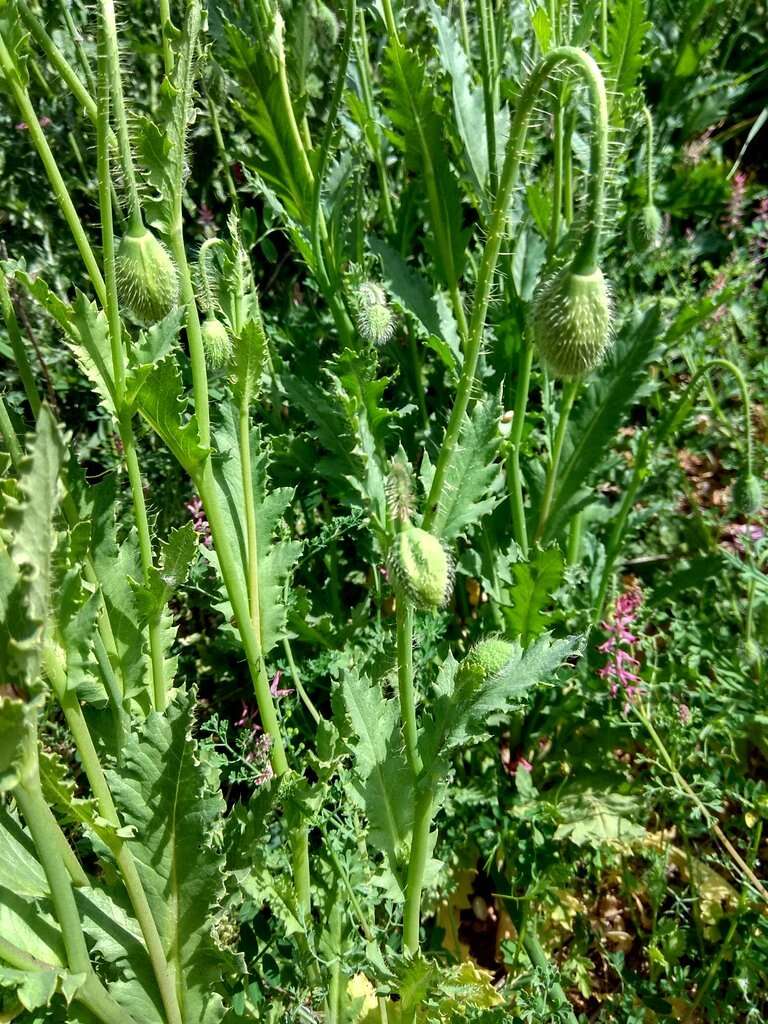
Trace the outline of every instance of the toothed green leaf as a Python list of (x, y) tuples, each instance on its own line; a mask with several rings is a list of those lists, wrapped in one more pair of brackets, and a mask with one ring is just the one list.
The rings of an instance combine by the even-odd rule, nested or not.
[(137, 392), (136, 402), (140, 413), (165, 443), (183, 468), (193, 477), (200, 471), (208, 454), (208, 450), (201, 445), (197, 420), (194, 414), (186, 419), (187, 401), (180, 370), (175, 357), (170, 354), (152, 367)]

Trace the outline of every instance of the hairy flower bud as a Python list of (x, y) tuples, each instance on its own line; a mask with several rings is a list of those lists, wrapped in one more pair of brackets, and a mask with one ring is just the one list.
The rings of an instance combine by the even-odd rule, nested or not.
[(201, 325), (201, 333), (206, 359), (211, 369), (219, 369), (225, 366), (230, 361), (233, 351), (233, 344), (226, 326), (219, 320), (213, 316), (209, 316)]
[(458, 682), (462, 685), (478, 686), (485, 682), (498, 676), (504, 667), (508, 663), (514, 652), (514, 645), (499, 636), (493, 636), (482, 640), (472, 647), (460, 664), (458, 671)]
[(760, 511), (763, 501), (762, 487), (758, 478), (753, 474), (743, 473), (737, 479), (733, 488), (733, 504), (736, 511), (743, 515), (751, 516)]
[(389, 550), (388, 567), (397, 590), (416, 607), (426, 610), (437, 609), (446, 603), (453, 585), (453, 565), (450, 557), (437, 537), (417, 527), (410, 527), (398, 533)]
[(164, 244), (147, 228), (142, 227), (140, 233), (129, 232), (121, 239), (116, 256), (116, 269), (118, 293), (121, 302), (138, 320), (148, 323), (153, 323), (163, 318), (175, 307), (178, 297), (178, 272), (171, 256)]
[(638, 250), (643, 251), (654, 247), (658, 244), (662, 229), (662, 215), (654, 203), (650, 202), (644, 206), (632, 224), (631, 236), (634, 244)]
[(354, 296), (354, 303), (356, 307), (356, 324), (359, 332), (363, 338), (376, 344), (383, 344), (390, 340), (394, 332), (396, 320), (395, 316), (388, 303), (387, 297), (382, 287), (374, 282), (364, 282), (357, 287)]
[(543, 281), (534, 297), (533, 310), (533, 334), (540, 356), (553, 375), (566, 378), (580, 377), (598, 366), (611, 342), (611, 304), (608, 286), (599, 267), (589, 274), (577, 274), (568, 266)]

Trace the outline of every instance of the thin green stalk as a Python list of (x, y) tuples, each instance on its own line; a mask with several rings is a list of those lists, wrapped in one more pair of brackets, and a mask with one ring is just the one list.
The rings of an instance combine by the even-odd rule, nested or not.
[[(126, 360), (119, 306), (115, 257), (115, 241), (112, 215), (111, 176), (109, 141), (110, 99), (122, 93), (119, 87), (119, 70), (115, 34), (114, 9), (111, 0), (102, 0), (102, 12), (98, 77), (97, 156), (103, 263), (106, 289), (105, 304), (110, 340), (115, 406), (117, 411), (119, 431), (129, 478), (144, 579), (148, 582), (153, 566), (152, 543), (140, 470), (136, 449), (131, 414), (125, 408), (125, 390)], [(154, 707), (162, 712), (167, 704), (163, 645), (160, 614), (152, 614), (148, 627)], [(126, 113), (121, 109), (123, 122)]]
[(71, 40), (87, 86), (92, 96), (96, 93), (96, 85), (93, 73), (82, 43), (82, 35), (74, 22), (69, 1), (64, 0), (56, 5), (62, 16)]
[[(131, 851), (121, 839), (114, 838), (109, 843), (142, 933), (169, 1024), (182, 1024), (176, 989), (176, 980), (166, 957), (158, 930)], [(68, 687), (62, 666), (51, 648), (44, 650), (44, 666), (64, 715), (101, 816), (116, 830), (120, 828), (121, 822), (88, 727), (76, 694)]]
[(129, 196), (129, 209), (132, 230), (140, 230), (142, 226), (141, 207), (128, 127), (120, 67), (114, 4), (113, 0), (101, 0), (102, 30), (102, 45), (105, 49), (105, 56), (109, 77), (110, 98), (114, 111), (121, 161)]
[(461, 34), (462, 47), (468, 59), (471, 59), (471, 47), (466, 8), (466, 0), (458, 0), (459, 15)]
[(66, 220), (84, 263), (100, 304), (105, 306), (105, 285), (94, 254), (41, 126), (27, 91), (0, 32), (0, 67), (23, 119), (27, 125), (30, 136), (42, 162), (57, 202)]
[(322, 717), (303, 686), (301, 678), (294, 659), (291, 644), (286, 636), (283, 640), (283, 646), (289, 666), (291, 677), (295, 687), (305, 707), (317, 726), (321, 723)]
[(493, 30), (493, 14), (488, 0), (477, 0), (476, 4), (480, 27), (481, 59), (481, 70), (483, 90), (484, 110), (490, 193), (495, 194), (498, 181), (496, 151), (496, 115), (497, 111), (494, 92), (494, 82), (496, 73), (494, 48), (491, 38)]
[(159, 0), (159, 4), (161, 27), (161, 34), (165, 75), (170, 78), (174, 65), (174, 59), (171, 41), (171, 33), (172, 25), (170, 11), (170, 0)]
[(420, 923), (421, 905), (424, 877), (429, 851), (429, 840), (433, 809), (433, 791), (428, 779), (423, 781), (423, 789), (416, 802), (406, 887), (406, 898), (404, 910), (403, 938), (404, 950), (412, 955), (418, 953), (420, 942)]
[(735, 364), (727, 359), (715, 358), (707, 362), (695, 372), (682, 396), (652, 434), (650, 430), (646, 432), (636, 454), (632, 476), (625, 490), (606, 548), (606, 556), (593, 621), (598, 622), (602, 616), (608, 589), (630, 511), (642, 483), (646, 477), (648, 464), (652, 456), (661, 444), (677, 430), (690, 408), (698, 391), (714, 367), (721, 367), (734, 375), (741, 395), (746, 450), (745, 467), (748, 474), (753, 473), (753, 448), (750, 399), (747, 384), (743, 374)]
[(14, 469), (18, 474), (20, 471), (23, 454), (9, 416), (2, 394), (0, 394), (0, 434), (3, 438)]
[(714, 834), (734, 863), (763, 899), (768, 909), (768, 890), (737, 851), (703, 802), (681, 774), (673, 761), (662, 740), (640, 702), (630, 702), (631, 706), (646, 729), (667, 768), (678, 786), (690, 798), (712, 830)]
[(418, 747), (418, 732), (416, 716), (414, 684), (413, 679), (413, 608), (403, 595), (398, 595), (396, 605), (396, 628), (399, 695), (407, 760), (415, 780), (421, 773), (423, 766)]
[(314, 182), (314, 177), (303, 140), (297, 122), (290, 94), (284, 45), (284, 27), (281, 14), (277, 12), (275, 16), (277, 22), (273, 39), (273, 43), (277, 50), (277, 63), (279, 87), (279, 94), (289, 138), (301, 173), (302, 186), (306, 190), (307, 196), (311, 196)]
[(384, 160), (382, 137), (377, 123), (373, 100), (372, 77), (369, 56), (367, 33), (364, 10), (358, 10), (358, 38), (354, 41), (362, 95), (368, 117), (372, 126), (371, 130), (376, 140), (371, 144), (379, 185), (379, 189), (387, 231), (390, 236), (395, 236), (396, 226), (391, 198), (389, 181)]
[(15, 0), (15, 6), (24, 25), (45, 54), (49, 62), (62, 78), (76, 100), (84, 110), (91, 121), (95, 124), (97, 113), (97, 104), (72, 66), (47, 32), (42, 22), (31, 10), (26, 0)]
[(600, 13), (600, 44), (602, 53), (607, 56), (608, 48), (608, 0), (601, 0)]
[(556, 101), (553, 126), (553, 135), (554, 153), (553, 157), (554, 167), (552, 198), (552, 212), (547, 254), (550, 260), (554, 254), (560, 241), (561, 219), (564, 185), (564, 118), (563, 89), (559, 89)]
[(231, 170), (224, 141), (216, 102), (211, 97), (208, 90), (204, 88), (209, 117), (216, 145), (222, 165), (225, 183), (229, 197), (234, 209), (238, 209), (239, 203), (237, 190)]
[(643, 111), (646, 127), (646, 202), (652, 205), (654, 197), (654, 128), (652, 115), (650, 110), (647, 106), (643, 106)]
[(572, 516), (569, 526), (567, 553), (567, 565), (572, 566), (578, 564), (580, 557), (584, 518), (584, 509), (578, 511)]
[(7, 330), (16, 365), (26, 397), (31, 409), (35, 421), (40, 409), (41, 402), (19, 327), (5, 274), (0, 269), (0, 308)]
[(262, 638), (259, 589), (258, 548), (251, 459), (250, 432), (250, 411), (247, 387), (239, 403), (239, 441), (242, 483), (244, 498), (244, 512), (246, 528), (246, 549), (247, 555), (246, 578), (251, 627), (261, 645)]
[[(582, 50), (572, 47), (562, 47), (551, 51), (542, 59), (530, 75), (517, 105), (508, 140), (504, 164), (488, 229), (486, 242), (478, 271), (463, 367), (456, 395), (436, 465), (422, 527), (429, 529), (438, 508), (448, 465), (453, 455), (474, 384), (483, 337), (485, 322), (501, 244), (506, 231), (510, 199), (516, 185), (531, 113), (539, 92), (555, 70), (563, 63), (580, 75), (588, 87), (595, 123), (591, 152), (591, 176), (597, 177), (601, 168), (604, 176), (607, 142), (607, 108), (602, 75), (594, 60)], [(602, 221), (604, 206), (602, 194), (604, 183), (602, 179), (597, 188), (590, 186), (587, 198), (587, 228), (582, 246), (587, 245), (587, 253), (592, 252)]]
[(533, 346), (524, 336), (521, 340), (521, 346), (515, 390), (515, 403), (511, 433), (509, 441), (508, 467), (510, 492), (513, 520), (514, 538), (526, 559), (528, 554), (528, 541), (522, 485), (522, 474), (520, 468), (520, 452), (522, 441), (530, 382), (530, 377), (534, 351)]
[(579, 386), (579, 380), (569, 380), (564, 383), (561, 402), (559, 419), (549, 463), (544, 491), (534, 541), (539, 541), (543, 536), (551, 508), (563, 446), (566, 434), (569, 417)]

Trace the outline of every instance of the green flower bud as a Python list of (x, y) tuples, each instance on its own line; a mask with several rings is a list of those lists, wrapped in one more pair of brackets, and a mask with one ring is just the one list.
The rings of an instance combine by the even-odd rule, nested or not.
[(383, 344), (390, 340), (394, 332), (396, 321), (395, 315), (389, 306), (386, 294), (379, 284), (372, 282), (364, 282), (358, 286), (354, 295), (354, 303), (356, 307), (356, 322), (359, 333), (363, 338), (376, 344)]
[(209, 366), (213, 370), (222, 368), (230, 361), (233, 351), (233, 344), (226, 326), (211, 314), (201, 325), (201, 333), (205, 353)]
[(477, 686), (499, 675), (514, 653), (514, 645), (499, 636), (492, 636), (480, 641), (469, 651), (460, 664), (457, 677), (459, 684), (464, 685)]
[(121, 239), (116, 256), (116, 266), (117, 284), (120, 301), (137, 319), (146, 323), (153, 323), (162, 319), (176, 306), (178, 295), (178, 274), (176, 266), (165, 245), (145, 227), (139, 234), (130, 231)]
[(632, 225), (632, 240), (638, 250), (643, 251), (654, 247), (658, 244), (662, 230), (662, 215), (654, 203), (650, 202), (643, 207), (641, 213), (637, 216)]
[(389, 551), (388, 566), (396, 588), (402, 596), (418, 608), (426, 610), (437, 609), (446, 603), (453, 584), (453, 567), (451, 559), (438, 538), (424, 530), (414, 527), (410, 527), (398, 533)]
[(758, 478), (753, 474), (742, 473), (737, 479), (733, 488), (733, 504), (735, 511), (743, 515), (750, 516), (759, 512), (762, 507), (763, 501), (762, 487)]
[(611, 302), (608, 286), (599, 267), (589, 274), (577, 274), (568, 266), (543, 281), (534, 297), (533, 308), (533, 334), (540, 356), (552, 374), (558, 377), (570, 378), (583, 376), (598, 366), (611, 342)]

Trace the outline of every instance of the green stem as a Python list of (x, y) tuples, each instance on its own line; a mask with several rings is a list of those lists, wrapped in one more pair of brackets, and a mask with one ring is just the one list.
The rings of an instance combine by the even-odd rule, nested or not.
[(693, 802), (715, 835), (734, 863), (768, 905), (768, 891), (739, 853), (724, 833), (706, 806), (681, 774), (673, 761), (662, 740), (640, 702), (630, 702), (631, 706), (646, 729), (675, 782)]
[(30, 136), (42, 162), (57, 202), (66, 220), (84, 263), (100, 304), (105, 306), (105, 285), (94, 254), (39, 121), (28, 94), (3, 38), (0, 33), (0, 67), (23, 119), (27, 125)]
[(280, 13), (276, 10), (275, 17), (275, 27), (273, 42), (276, 49), (279, 89), (279, 95), (285, 119), (288, 134), (301, 175), (301, 181), (307, 197), (311, 196), (314, 182), (314, 177), (302, 137), (296, 119), (289, 88), (284, 43), (284, 23)]
[(584, 517), (584, 511), (582, 508), (572, 516), (569, 526), (567, 554), (567, 565), (572, 566), (578, 564), (580, 556)]
[(250, 434), (250, 414), (248, 388), (244, 388), (244, 396), (239, 403), (239, 441), (242, 483), (244, 498), (244, 511), (246, 530), (246, 545), (247, 553), (246, 582), (249, 606), (251, 627), (261, 648), (262, 638), (259, 589), (258, 548), (251, 459)]
[(496, 153), (496, 106), (493, 86), (496, 72), (494, 48), (491, 41), (491, 34), (493, 30), (492, 13), (488, 0), (477, 0), (477, 6), (480, 28), (481, 58), (481, 67), (489, 177), (490, 194), (495, 195), (498, 177)]
[(174, 58), (171, 44), (170, 31), (172, 26), (170, 10), (170, 0), (159, 0), (164, 70), (169, 79), (173, 71), (174, 63)]
[(638, 448), (632, 475), (627, 486), (606, 547), (606, 556), (593, 621), (598, 622), (602, 616), (608, 589), (616, 558), (620, 549), (629, 514), (641, 485), (647, 474), (648, 463), (660, 445), (678, 429), (688, 412), (698, 391), (711, 371), (716, 367), (726, 369), (735, 377), (742, 401), (746, 454), (745, 462), (747, 474), (753, 473), (753, 449), (751, 415), (751, 406), (747, 384), (743, 374), (736, 365), (727, 359), (715, 358), (707, 362), (695, 372), (684, 393), (656, 429), (652, 438), (650, 430), (645, 434)]
[[(167, 959), (157, 927), (131, 851), (120, 838), (112, 837), (107, 841), (116, 861), (145, 942), (169, 1024), (182, 1024), (174, 977)], [(120, 828), (121, 822), (81, 707), (75, 693), (68, 686), (62, 666), (51, 649), (44, 650), (44, 665), (63, 712), (101, 816), (116, 830)]]
[(5, 274), (0, 268), (0, 307), (7, 330), (16, 364), (25, 394), (35, 420), (39, 413), (41, 402), (32, 371), (18, 324), (10, 292), (7, 283)]
[(371, 66), (370, 65), (365, 14), (364, 10), (358, 10), (358, 28), (359, 38), (355, 43), (355, 47), (362, 94), (367, 115), (371, 123), (371, 132), (374, 136), (374, 140), (371, 144), (379, 183), (379, 189), (387, 231), (390, 236), (395, 236), (396, 226), (390, 192), (389, 181), (384, 161), (382, 137), (376, 119), (373, 99)]
[(414, 684), (413, 679), (413, 608), (403, 595), (398, 594), (396, 604), (396, 628), (399, 695), (406, 752), (407, 758), (414, 780), (421, 774), (423, 766), (418, 747), (418, 732), (416, 716)]
[[(539, 942), (536, 934), (529, 923), (525, 929), (523, 939), (524, 948), (532, 964), (541, 971), (549, 974), (552, 969), (552, 965)], [(552, 993), (559, 1002), (561, 1007), (567, 1011), (570, 1024), (577, 1024), (575, 1015), (572, 1010), (571, 1005), (562, 987), (558, 981), (552, 981), (551, 986)]]
[(535, 543), (540, 541), (544, 534), (551, 508), (563, 446), (566, 434), (569, 417), (579, 386), (579, 380), (569, 380), (564, 383), (557, 429), (550, 458), (536, 532), (534, 538)]
[(117, 128), (117, 136), (123, 170), (129, 195), (129, 206), (132, 230), (140, 231), (142, 226), (140, 201), (128, 127), (120, 68), (114, 5), (113, 0), (101, 0), (102, 28), (102, 43), (107, 64), (111, 97)]
[(646, 183), (647, 203), (652, 205), (654, 198), (654, 128), (652, 115), (650, 110), (647, 106), (643, 106), (643, 111), (646, 127)]
[(283, 646), (289, 666), (291, 677), (299, 696), (316, 725), (320, 724), (322, 717), (303, 686), (300, 675), (294, 660), (292, 649), (289, 639), (286, 636), (283, 640)]
[(564, 116), (563, 89), (558, 92), (554, 117), (553, 132), (554, 154), (553, 158), (554, 166), (552, 197), (552, 214), (550, 224), (550, 232), (548, 242), (548, 258), (551, 259), (557, 248), (560, 237), (561, 215), (563, 200), (564, 154)]
[(528, 557), (528, 542), (522, 484), (522, 475), (520, 467), (520, 452), (524, 427), (534, 348), (524, 336), (521, 340), (512, 427), (509, 443), (508, 467), (510, 492), (512, 507), (514, 537), (524, 556)]
[(18, 474), (20, 471), (23, 454), (14, 429), (11, 422), (5, 402), (0, 393), (0, 434), (3, 438), (14, 469)]
[(414, 813), (413, 834), (408, 869), (404, 913), (403, 936), (404, 951), (412, 955), (418, 953), (420, 942), (420, 925), (421, 903), (424, 877), (429, 851), (429, 840), (433, 809), (433, 792), (429, 780), (423, 780), (424, 789), (417, 799)]
[[(555, 71), (562, 65), (566, 65), (579, 74), (588, 86), (595, 122), (593, 134), (591, 177), (596, 178), (602, 166), (604, 173), (607, 144), (607, 110), (603, 80), (599, 68), (590, 56), (578, 48), (562, 47), (551, 51), (542, 58), (529, 77), (517, 105), (507, 144), (504, 163), (477, 278), (462, 373), (441, 449), (438, 457), (427, 503), (423, 527), (429, 529), (438, 508), (448, 465), (453, 455), (474, 384), (483, 337), (486, 317), (500, 249), (506, 230), (511, 195), (516, 185), (530, 117), (538, 94)], [(604, 183), (601, 179), (597, 195), (593, 187), (587, 196), (587, 221), (592, 224), (583, 242), (594, 243), (594, 224), (602, 219), (602, 191)]]

